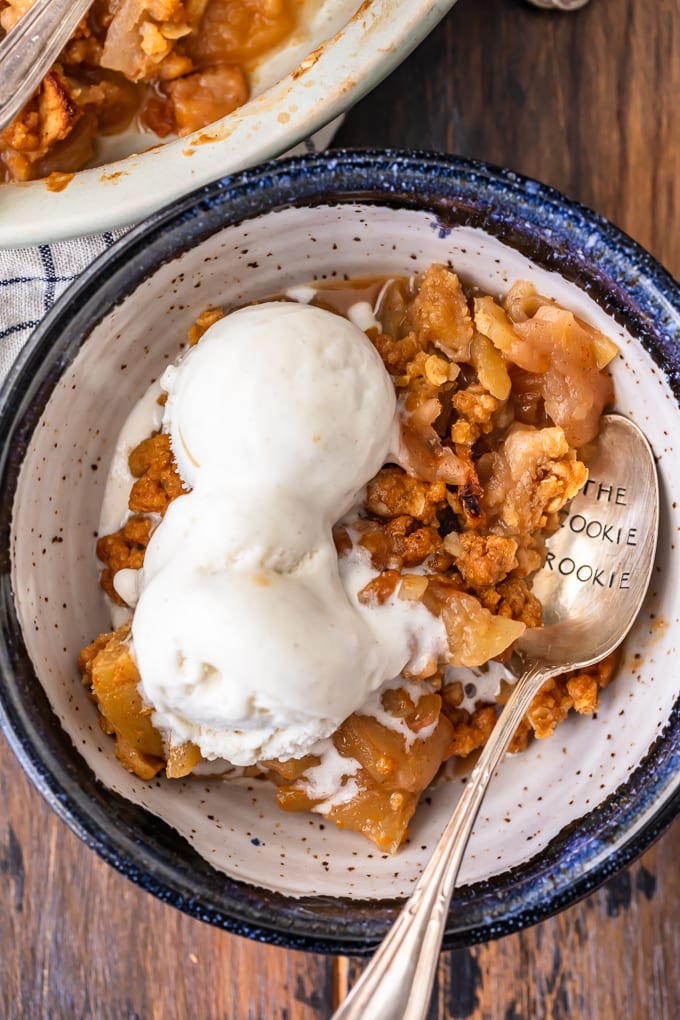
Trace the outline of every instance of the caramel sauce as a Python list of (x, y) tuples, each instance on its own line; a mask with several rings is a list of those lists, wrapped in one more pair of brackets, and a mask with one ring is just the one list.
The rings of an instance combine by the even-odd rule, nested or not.
[(46, 179), (46, 186), (49, 191), (56, 192), (60, 192), (65, 189), (74, 177), (74, 173), (62, 173), (54, 171)]
[(382, 290), (389, 281), (396, 278), (385, 276), (368, 276), (355, 278), (345, 281), (325, 281), (310, 283), (309, 286), (317, 292), (311, 304), (347, 318), (350, 309), (355, 303), (366, 302), (374, 309)]
[[(412, 278), (395, 274), (356, 277), (346, 280), (334, 280), (312, 281), (302, 285), (315, 292), (310, 304), (342, 316), (348, 318), (351, 307), (364, 302), (370, 305), (384, 332), (399, 340), (408, 330), (406, 319), (406, 306), (414, 298), (415, 290)], [(290, 300), (285, 293), (276, 296), (271, 300)]]

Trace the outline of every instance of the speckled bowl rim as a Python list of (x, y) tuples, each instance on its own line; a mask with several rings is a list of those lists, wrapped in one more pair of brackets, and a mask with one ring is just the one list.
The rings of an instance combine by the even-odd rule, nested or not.
[[(100, 785), (56, 720), (27, 655), (10, 589), (10, 515), (20, 466), (33, 431), (56, 384), (97, 322), (156, 269), (224, 227), (284, 206), (357, 201), (421, 209), (435, 214), (442, 232), (460, 223), (479, 227), (580, 286), (636, 336), (664, 372), (680, 404), (680, 287), (647, 252), (600, 216), (535, 181), (484, 164), (433, 153), (380, 151), (338, 151), (262, 165), (204, 187), (140, 224), (99, 259), (66, 292), (30, 338), (0, 393), (0, 726), (27, 774), (46, 800), (88, 846), (138, 885), (187, 913), (229, 931), (279, 945), (314, 951), (352, 954), (370, 952), (396, 916), (398, 900), (362, 901), (324, 897), (291, 898), (217, 873), (168, 825)], [(676, 701), (666, 726), (634, 773), (605, 802), (561, 831), (546, 848), (521, 866), (457, 891), (452, 904), (444, 947), (456, 948), (508, 934), (547, 917), (576, 901), (641, 854), (680, 811), (680, 699)]]

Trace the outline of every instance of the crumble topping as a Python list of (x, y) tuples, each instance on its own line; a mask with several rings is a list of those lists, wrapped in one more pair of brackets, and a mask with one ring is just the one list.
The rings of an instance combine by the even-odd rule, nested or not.
[[(394, 383), (399, 403), (404, 467), (387, 463), (367, 485), (364, 500), (333, 529), (337, 556), (366, 555), (375, 575), (357, 594), (359, 602), (380, 606), (394, 598), (421, 603), (445, 623), (449, 652), (424, 663), (418, 674), (397, 678), (341, 724), (324, 750), (285, 761), (261, 761), (258, 771), (276, 784), (278, 801), (283, 810), (316, 810), (340, 826), (358, 830), (392, 853), (404, 840), (419, 797), (448, 758), (466, 758), (486, 743), (509, 689), (504, 682), (495, 701), (465, 706), (462, 682), (449, 678), (450, 668), (507, 660), (516, 637), (527, 627), (541, 626), (542, 607), (531, 591), (531, 575), (544, 564), (546, 539), (560, 524), (560, 512), (588, 478), (577, 448), (596, 438), (600, 413), (614, 399), (611, 378), (602, 370), (617, 351), (611, 341), (522, 282), (515, 284), (502, 302), (466, 291), (452, 270), (435, 265), (419, 278), (386, 280), (374, 315), (379, 324), (366, 330)], [(125, 767), (146, 779), (164, 768), (170, 777), (189, 774), (203, 756), (193, 743), (169, 748), (149, 721), (152, 710), (138, 695), (139, 676), (124, 627), (98, 638), (80, 654), (81, 671), (98, 705), (103, 729), (116, 735), (116, 754)], [(99, 539), (96, 553), (102, 561), (101, 587), (119, 604), (125, 604), (113, 584), (118, 570), (139, 570), (153, 529), (171, 502), (185, 491), (166, 434), (157, 432), (130, 453), (130, 515), (119, 531)], [(514, 738), (511, 751), (522, 751), (533, 738), (548, 738), (569, 713), (593, 714), (601, 691), (615, 675), (616, 655), (596, 667), (550, 680), (534, 700)], [(212, 307), (201, 314), (188, 334), (191, 345), (224, 313)], [(339, 780), (331, 793), (317, 781), (323, 761), (332, 760)], [(318, 303), (333, 308), (333, 287), (318, 288)]]

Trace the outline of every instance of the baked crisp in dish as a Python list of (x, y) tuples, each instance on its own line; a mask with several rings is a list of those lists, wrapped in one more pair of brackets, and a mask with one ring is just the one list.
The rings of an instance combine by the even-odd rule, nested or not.
[[(501, 301), (464, 287), (452, 269), (436, 264), (419, 276), (296, 288), (288, 293), (336, 315), (345, 315), (362, 329), (381, 358), (396, 393), (399, 453), (370, 478), (353, 505), (332, 527), (340, 574), (347, 563), (361, 561), (365, 583), (351, 595), (366, 614), (420, 607), (440, 627), (444, 640), (369, 695), (332, 733), (303, 753), (249, 762), (247, 769), (276, 783), (278, 803), (286, 811), (316, 811), (336, 824), (363, 833), (385, 851), (395, 852), (404, 840), (420, 795), (448, 760), (466, 758), (486, 743), (509, 686), (499, 678), (495, 696), (477, 699), (467, 670), (492, 671), (510, 658), (513, 643), (525, 627), (541, 626), (542, 607), (531, 591), (531, 577), (544, 563), (546, 538), (560, 525), (560, 513), (588, 478), (579, 452), (597, 437), (600, 415), (613, 401), (612, 381), (605, 369), (618, 350), (611, 340), (522, 281), (515, 284)], [(147, 780), (163, 769), (169, 778), (186, 776), (201, 762), (201, 774), (221, 770), (195, 741), (164, 731), (157, 707), (144, 698), (128, 620), (112, 633), (103, 634), (81, 652), (80, 668), (98, 706), (102, 729), (115, 736), (117, 757), (126, 768)], [(100, 537), (96, 553), (104, 565), (100, 582), (112, 602), (125, 609), (125, 589), (116, 579), (142, 569), (148, 545), (173, 502), (187, 496), (190, 488), (179, 472), (170, 436), (161, 429), (138, 443), (129, 455), (129, 510), (119, 531)], [(537, 696), (514, 739), (511, 751), (522, 751), (533, 737), (547, 738), (571, 710), (591, 715), (616, 666), (613, 656), (596, 667), (550, 681)], [(212, 307), (201, 315), (188, 336), (194, 346), (222, 319), (223, 311)]]
[[(170, 134), (183, 135), (206, 126), (233, 111), (249, 99), (248, 74), (257, 58), (283, 41), (295, 27), (297, 0), (96, 0), (31, 101), (0, 137), (0, 181), (29, 181), (55, 172), (68, 173), (81, 169), (95, 157), (97, 137), (123, 130), (136, 115), (140, 126), (163, 138)], [(9, 32), (31, 6), (33, 0), (0, 0), (0, 34)]]

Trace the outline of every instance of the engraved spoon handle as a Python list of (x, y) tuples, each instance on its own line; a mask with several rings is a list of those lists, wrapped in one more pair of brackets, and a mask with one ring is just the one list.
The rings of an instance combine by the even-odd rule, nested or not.
[(91, 5), (92, 0), (37, 0), (0, 43), (0, 131), (4, 130), (30, 99)]
[(450, 901), (466, 846), (489, 783), (518, 726), (543, 682), (562, 671), (563, 667), (533, 663), (529, 664), (515, 686), (465, 786), (462, 796), (411, 896), (395, 923), (345, 1001), (334, 1014), (333, 1020), (424, 1020), (428, 1008)]

